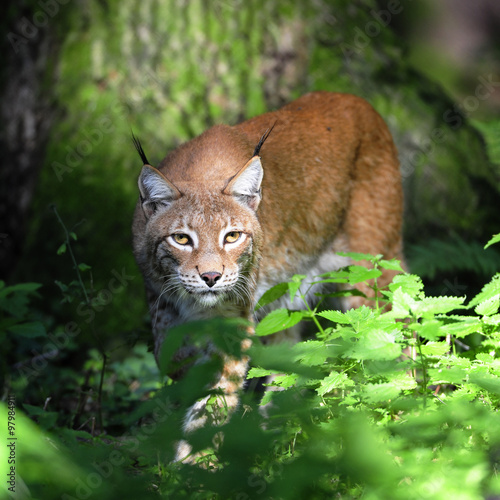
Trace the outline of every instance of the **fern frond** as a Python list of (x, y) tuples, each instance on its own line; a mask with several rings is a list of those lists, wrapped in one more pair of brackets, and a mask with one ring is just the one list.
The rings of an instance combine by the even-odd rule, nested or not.
[(500, 270), (500, 252), (493, 247), (484, 252), (483, 245), (475, 241), (468, 242), (457, 236), (454, 236), (446, 240), (433, 239), (426, 242), (425, 245), (414, 245), (407, 248), (406, 253), (411, 266), (412, 272), (424, 278), (433, 279), (439, 273), (445, 273), (463, 271), (469, 271), (486, 276), (490, 276)]

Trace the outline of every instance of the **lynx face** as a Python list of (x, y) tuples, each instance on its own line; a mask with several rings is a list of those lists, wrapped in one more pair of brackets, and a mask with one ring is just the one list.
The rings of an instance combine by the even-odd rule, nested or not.
[(204, 192), (194, 191), (188, 183), (175, 186), (158, 171), (148, 166), (141, 176), (140, 184), (144, 213), (149, 219), (146, 230), (147, 246), (150, 250), (148, 257), (152, 276), (162, 296), (170, 302), (186, 301), (201, 308), (209, 308), (226, 303), (250, 304), (255, 286), (255, 271), (258, 258), (257, 243), (261, 239), (260, 226), (255, 213), (260, 197), (259, 189), (262, 176), (259, 158), (250, 161), (223, 190), (220, 186), (207, 186)]
[[(184, 196), (166, 210), (160, 211), (150, 223), (149, 237), (156, 238), (154, 254), (150, 256), (156, 280), (161, 283), (162, 293), (185, 300), (191, 298), (201, 307), (211, 307), (224, 301), (243, 302), (250, 300), (249, 291), (254, 288), (251, 272), (254, 261), (255, 215), (246, 212), (237, 202), (224, 195), (210, 197)], [(213, 212), (209, 213), (205, 207), (210, 207)]]

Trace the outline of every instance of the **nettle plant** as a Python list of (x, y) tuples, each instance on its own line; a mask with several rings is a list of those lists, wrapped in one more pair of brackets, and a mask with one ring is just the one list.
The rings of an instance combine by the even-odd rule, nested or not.
[[(264, 337), (293, 326), (302, 321), (312, 322), (315, 338), (290, 345), (262, 345), (257, 339), (249, 351), (252, 361), (249, 380), (268, 376), (270, 389), (264, 393), (258, 411), (250, 396), (244, 396), (242, 406), (224, 425), (200, 430), (192, 435), (195, 452), (217, 441), (217, 446), (199, 459), (210, 472), (182, 465), (169, 465), (160, 491), (190, 495), (196, 493), (201, 498), (255, 498), (326, 498), (335, 493), (347, 498), (448, 498), (479, 499), (500, 493), (500, 483), (497, 476), (500, 457), (500, 362), (497, 355), (500, 345), (500, 273), (495, 275), (477, 296), (467, 301), (466, 297), (427, 297), (419, 276), (403, 273), (396, 276), (386, 290), (379, 290), (377, 284), (381, 268), (400, 270), (399, 262), (361, 254), (346, 254), (354, 260), (367, 260), (373, 265), (371, 269), (355, 265), (319, 276), (313, 283), (305, 283), (306, 276), (298, 275), (266, 292), (257, 307), (264, 307), (286, 294), (303, 299), (303, 310), (276, 309), (263, 318), (256, 328), (256, 337)], [(371, 308), (364, 306), (344, 312), (324, 309), (325, 300), (359, 292), (348, 288), (369, 279), (378, 297)], [(306, 298), (310, 287), (319, 283), (342, 285), (337, 292), (321, 295), (318, 305), (311, 307)], [(227, 336), (220, 324), (217, 333)], [(498, 235), (489, 244), (500, 241)]]
[[(468, 396), (469, 400), (478, 397), (491, 399), (486, 392), (500, 388), (500, 379), (495, 374), (500, 366), (495, 357), (498, 349), (500, 316), (498, 312), (500, 297), (500, 274), (495, 275), (479, 294), (466, 304), (466, 297), (426, 297), (420, 277), (409, 274), (398, 274), (386, 290), (378, 290), (377, 283), (381, 268), (403, 271), (396, 260), (386, 261), (382, 257), (350, 253), (345, 255), (355, 260), (367, 260), (373, 265), (372, 269), (354, 265), (342, 270), (323, 275), (310, 285), (335, 283), (351, 285), (370, 280), (377, 297), (379, 291), (385, 300), (374, 299), (374, 308), (363, 306), (343, 312), (336, 310), (321, 310), (322, 300), (312, 309), (306, 300), (307, 292), (299, 294), (305, 308), (297, 311), (278, 309), (271, 312), (256, 327), (257, 336), (266, 336), (294, 325), (303, 320), (313, 320), (318, 330), (316, 339), (298, 343), (290, 348), (289, 353), (299, 365), (318, 368), (325, 377), (307, 381), (307, 387), (315, 387), (317, 394), (325, 401), (360, 406), (394, 402), (397, 398), (410, 396), (425, 408), (431, 399), (440, 401)], [(292, 300), (302, 287), (305, 276), (297, 275), (288, 283), (283, 283), (269, 290), (261, 299), (259, 307), (266, 305), (288, 292)], [(281, 374), (272, 370), (253, 368), (249, 374), (249, 378), (274, 375), (272, 385), (285, 389), (304, 382), (296, 373)], [(473, 349), (461, 340), (471, 335), (479, 336), (481, 342)], [(358, 292), (343, 290), (327, 295), (318, 294), (322, 299)], [(390, 312), (384, 312), (382, 307), (386, 301), (392, 304)], [(270, 391), (264, 399), (264, 404), (274, 396)], [(328, 321), (321, 325), (320, 318)]]

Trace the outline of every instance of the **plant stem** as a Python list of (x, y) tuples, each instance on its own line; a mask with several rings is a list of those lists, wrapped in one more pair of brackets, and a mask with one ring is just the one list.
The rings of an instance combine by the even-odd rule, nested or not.
[(85, 298), (86, 305), (90, 305), (89, 298), (84, 284), (82, 279), (76, 259), (72, 250), (70, 236), (68, 231), (62, 219), (59, 214), (55, 205), (52, 205), (52, 208), (58, 220), (64, 231), (65, 235), (65, 242), (76, 272), (79, 283)]
[[(97, 399), (97, 417), (99, 429), (102, 434), (103, 431), (102, 404), (102, 391), (107, 361), (107, 356), (103, 345), (96, 331), (94, 319), (91, 324), (92, 333), (97, 341), (98, 343), (99, 349), (103, 359), (102, 368), (101, 366), (99, 385)], [(62, 219), (59, 214), (55, 205), (51, 206), (57, 218), (65, 233), (65, 242), (77, 275), (78, 281), (84, 296), (86, 305), (90, 308), (92, 308), (92, 304), (81, 276), (80, 270), (79, 268), (71, 246), (71, 237)]]
[(417, 346), (421, 362), (422, 373), (423, 395), (423, 405), (424, 409), (426, 408), (427, 404), (427, 391), (428, 379), (426, 369), (425, 361), (425, 357), (423, 356), (421, 347), (422, 345), (420, 341), (417, 336)]

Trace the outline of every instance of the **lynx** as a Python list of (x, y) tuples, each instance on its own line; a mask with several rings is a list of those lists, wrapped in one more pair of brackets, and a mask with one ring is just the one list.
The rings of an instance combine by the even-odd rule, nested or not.
[[(134, 253), (144, 277), (151, 312), (157, 360), (163, 339), (170, 328), (194, 319), (207, 319), (215, 316), (238, 317), (254, 320), (253, 309), (260, 296), (270, 287), (300, 273), (310, 277), (348, 265), (348, 258), (338, 256), (337, 251), (382, 254), (387, 258), (402, 258), (401, 226), (402, 222), (402, 192), (397, 153), (388, 128), (378, 113), (365, 100), (349, 94), (312, 92), (290, 103), (277, 111), (267, 113), (234, 126), (216, 125), (173, 151), (155, 168), (149, 164), (140, 144), (135, 143), (144, 164), (138, 181), (140, 194), (133, 221)], [(224, 392), (226, 404), (231, 410), (238, 406), (237, 394), (245, 379), (248, 360), (227, 359), (215, 386)], [(205, 424), (204, 400), (195, 404), (186, 417), (184, 429), (187, 433)], [(177, 360), (196, 359), (196, 353), (188, 341), (175, 355)], [(179, 461), (189, 452), (189, 447), (181, 445), (176, 453)], [(349, 308), (359, 304), (360, 297), (351, 297), (342, 307)], [(383, 285), (392, 279), (392, 272), (386, 270), (378, 282)], [(174, 378), (183, 373), (171, 373)]]

